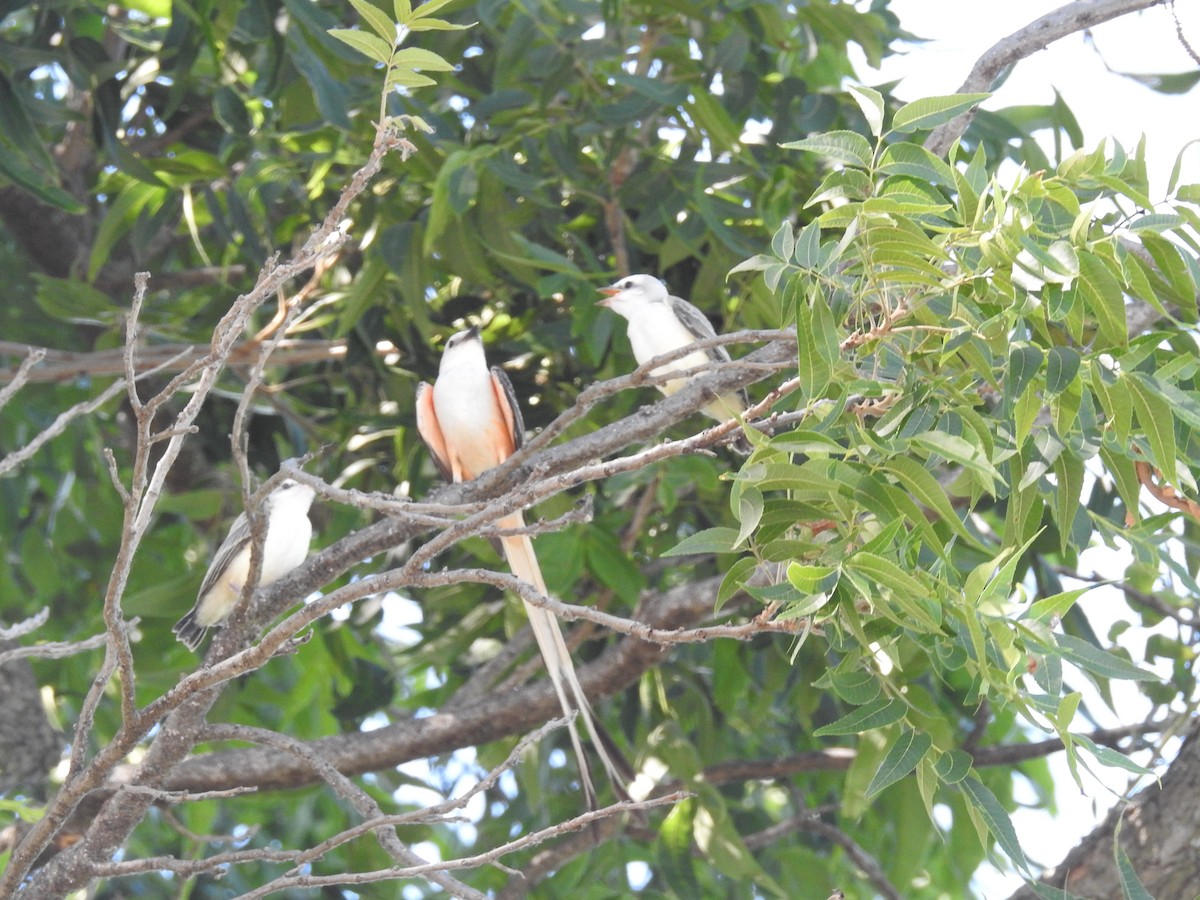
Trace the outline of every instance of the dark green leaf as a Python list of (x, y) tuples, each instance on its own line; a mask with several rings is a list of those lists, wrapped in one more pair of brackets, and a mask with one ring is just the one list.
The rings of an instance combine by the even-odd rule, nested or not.
[(882, 728), (901, 720), (905, 714), (905, 705), (899, 700), (882, 697), (813, 732), (815, 737), (826, 737), (851, 735)]
[(957, 784), (970, 774), (973, 761), (971, 754), (961, 750), (953, 749), (941, 754), (935, 764), (935, 771), (938, 777), (947, 785)]
[(891, 745), (886, 756), (866, 790), (866, 797), (872, 798), (894, 783), (907, 776), (916, 766), (932, 746), (932, 738), (928, 734), (905, 728), (901, 731)]
[(1030, 871), (1014, 827), (1008, 815), (995, 796), (974, 774), (963, 779), (960, 783), (964, 793), (974, 807), (981, 815), (988, 828), (1000, 846), (1020, 871), (1028, 875)]

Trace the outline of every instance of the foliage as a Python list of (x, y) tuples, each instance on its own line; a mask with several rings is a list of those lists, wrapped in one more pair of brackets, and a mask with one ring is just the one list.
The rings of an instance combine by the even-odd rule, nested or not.
[[(945, 161), (922, 150), (920, 135), (978, 98), (932, 98), (902, 107), (871, 88), (845, 88), (850, 44), (877, 60), (901, 31), (884, 4), (727, 0), (714, 4), (565, 0), (552, 4), (434, 0), (416, 8), (300, 1), (92, 4), (0, 5), (0, 179), (0, 267), (9, 281), (4, 334), (35, 345), (98, 351), (120, 345), (132, 271), (152, 272), (143, 341), (207, 343), (215, 323), (272, 253), (299, 244), (333, 204), (386, 118), (413, 123), (414, 157), (394, 158), (346, 214), (353, 243), (310, 279), (300, 337), (346, 343), (344, 356), (269, 373), (248, 445), (261, 475), (286, 457), (319, 448), (312, 470), (339, 486), (425, 495), (437, 482), (413, 429), (412, 388), (435, 372), (439, 340), (466, 321), (483, 323), (493, 363), (507, 362), (531, 428), (547, 425), (590, 383), (629, 371), (632, 357), (614, 318), (593, 308), (591, 289), (618, 269), (657, 272), (725, 329), (797, 326), (796, 383), (776, 409), (799, 420), (756, 443), (750, 458), (680, 456), (545, 501), (536, 514), (550, 520), (589, 492), (595, 519), (536, 539), (552, 593), (627, 614), (643, 595), (720, 577), (719, 615), (745, 620), (735, 587), (798, 623), (799, 637), (682, 646), (599, 711), (631, 756), (660, 762), (696, 794), (636, 838), (609, 842), (557, 870), (552, 890), (606, 896), (628, 890), (627, 867), (648, 871), (647, 895), (712, 896), (753, 881), (763, 893), (824, 895), (863, 880), (845, 845), (798, 829), (815, 811), (876, 861), (907, 897), (959, 894), (992, 846), (1031, 872), (1008, 824), (1018, 774), (1050, 793), (1044, 761), (976, 768), (967, 749), (1023, 742), (1045, 730), (1072, 742), (1113, 679), (1135, 681), (1155, 705), (1192, 704), (1191, 656), (1178, 635), (1158, 635), (1140, 659), (1089, 625), (1086, 595), (1062, 579), (1089, 545), (1130, 548), (1129, 583), (1174, 608), (1195, 595), (1194, 519), (1141, 498), (1147, 479), (1196, 496), (1196, 186), (1172, 184), (1169, 211), (1148, 196), (1142, 151), (1103, 146), (1050, 164), (1032, 142), (1009, 142), (1009, 124), (986, 118)], [(483, 659), (524, 625), (518, 604), (479, 584), (423, 591), (418, 622), (398, 627), (408, 597), (382, 596), (319, 626), (307, 646), (226, 689), (209, 719), (260, 725), (305, 741), (419, 716), (450, 703)], [(46, 641), (94, 635), (122, 516), (102, 451), (110, 446), (128, 478), (129, 409), (117, 404), (83, 420), (1, 483), (0, 590), (7, 620), (52, 608)], [(227, 436), (245, 376), (234, 367), (208, 402), (134, 567), (122, 608), (141, 619), (135, 650), (139, 703), (160, 696), (197, 664), (169, 632), (191, 602), (212, 549), (239, 508)], [(452, 859), (579, 813), (579, 798), (550, 738), (463, 828), (408, 825), (400, 837)], [(344, 826), (344, 809), (322, 788), (190, 802), (172, 810), (188, 832), (309, 848)], [(104, 383), (99, 375), (25, 387), (4, 409), (0, 446), (9, 453)], [(461, 754), (429, 761), (429, 773), (385, 768), (359, 779), (382, 805), (415, 805), (414, 782), (449, 791), (478, 774)], [(71, 730), (102, 653), (35, 663), (61, 726)], [(704, 772), (728, 761), (784, 761), (837, 746), (856, 750), (851, 767), (713, 784)], [(127, 857), (204, 856), (213, 848), (167, 828), (159, 811), (127, 841)], [(334, 848), (313, 869), (354, 873), (390, 864), (372, 841)], [(630, 390), (595, 408), (563, 438), (584, 435), (655, 398)], [(362, 510), (327, 503), (317, 512), (320, 547), (364, 526)], [(485, 541), (469, 540), (438, 563), (501, 565)], [(243, 893), (269, 878), (267, 865), (231, 868), (219, 890)], [(114, 881), (111, 888), (164, 896), (176, 889), (156, 874)], [(1131, 302), (1162, 314), (1153, 331), (1126, 332)], [(98, 744), (118, 728), (116, 700), (97, 710)], [(329, 590), (390, 565), (374, 557), (327, 585)], [(39, 226), (15, 226), (16, 198), (37, 203)], [(1082, 739), (1079, 765), (1123, 762)], [(488, 867), (469, 875), (477, 888), (500, 890), (506, 875)], [(498, 764), (513, 742), (476, 747), (480, 767)], [(1014, 177), (998, 174), (1004, 152), (1030, 165)], [(1157, 658), (1173, 668), (1169, 681), (1145, 679)], [(764, 565), (779, 567), (771, 585), (748, 579)], [(1054, 120), (1069, 139), (1078, 128), (1061, 109)], [(191, 896), (217, 896), (206, 880)]]

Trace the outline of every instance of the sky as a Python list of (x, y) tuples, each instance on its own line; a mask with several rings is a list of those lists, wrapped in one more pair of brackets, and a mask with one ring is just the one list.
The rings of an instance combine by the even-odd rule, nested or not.
[[(984, 107), (993, 111), (1016, 105), (1052, 103), (1056, 88), (1076, 116), (1084, 135), (1084, 149), (1090, 150), (1110, 136), (1129, 149), (1145, 134), (1151, 198), (1162, 199), (1178, 154), (1191, 141), (1200, 139), (1200, 87), (1185, 95), (1161, 95), (1115, 72), (1158, 74), (1193, 71), (1198, 67), (1178, 41), (1175, 21), (1167, 7), (1162, 5), (1097, 27), (1090, 35), (1074, 34), (1020, 62)], [(890, 6), (906, 30), (927, 40), (925, 44), (911, 46), (905, 54), (889, 56), (877, 71), (860, 59), (857, 69), (862, 83), (870, 85), (900, 80), (895, 94), (907, 101), (955, 92), (978, 58), (994, 43), (1063, 4), (1049, 0), (892, 0)], [(1126, 784), (1126, 775), (1095, 767), (1108, 786), (1088, 777), (1082, 792), (1072, 783), (1062, 753), (1049, 760), (1060, 788), (1056, 796), (1057, 815), (1020, 810), (1012, 817), (1023, 845), (1039, 865), (1054, 865), (1102, 819)], [(1019, 878), (992, 870), (978, 873), (973, 887), (989, 900), (1007, 897), (1021, 883)], [(1176, 0), (1183, 33), (1193, 47), (1200, 49), (1200, 4), (1194, 0)], [(1200, 142), (1184, 152), (1184, 181), (1200, 182)], [(1107, 568), (1118, 578), (1126, 562), (1110, 558)], [(1089, 611), (1112, 604), (1108, 597), (1085, 608)], [(1141, 719), (1140, 711), (1124, 708), (1128, 721)], [(1134, 693), (1125, 702), (1143, 705)], [(1097, 633), (1106, 633), (1105, 623), (1098, 623)]]
[[(1200, 138), (1200, 88), (1181, 96), (1162, 95), (1111, 71), (1150, 74), (1193, 71), (1197, 66), (1178, 41), (1174, 19), (1165, 4), (1097, 26), (1088, 37), (1076, 33), (1021, 61), (984, 107), (993, 111), (1016, 105), (1053, 102), (1056, 87), (1076, 116), (1084, 133), (1085, 149), (1092, 150), (1102, 138), (1112, 137), (1131, 148), (1143, 133), (1147, 136), (1152, 196), (1162, 196), (1176, 156), (1188, 141)], [(961, 85), (974, 63), (992, 44), (1063, 4), (1049, 0), (892, 0), (890, 6), (908, 32), (930, 39), (927, 44), (912, 47), (907, 54), (888, 57), (877, 71), (863, 63), (857, 68), (866, 84), (903, 79), (896, 93), (905, 100), (952, 93)], [(1194, 0), (1177, 0), (1177, 10), (1186, 38), (1200, 51), (1200, 4)], [(1200, 147), (1190, 147), (1186, 159), (1191, 180), (1200, 182)]]

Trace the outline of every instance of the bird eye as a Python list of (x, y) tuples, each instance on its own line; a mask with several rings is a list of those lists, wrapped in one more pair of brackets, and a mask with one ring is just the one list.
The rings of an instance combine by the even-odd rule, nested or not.
[(633, 287), (633, 283), (632, 280), (627, 280), (622, 282), (620, 286), (624, 289), (628, 289)]

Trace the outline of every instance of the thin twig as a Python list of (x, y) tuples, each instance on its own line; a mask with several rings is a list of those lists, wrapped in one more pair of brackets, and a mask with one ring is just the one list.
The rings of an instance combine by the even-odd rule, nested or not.
[(3, 408), (30, 379), (30, 371), (46, 357), (46, 350), (35, 347), (28, 347), (26, 356), (12, 375), (9, 383), (0, 390), (0, 408)]
[[(19, 647), (6, 651), (0, 652), (0, 665), (22, 658), (57, 659), (65, 658), (104, 646), (107, 637), (105, 633), (100, 633), (89, 638), (75, 642), (52, 642), (26, 647)], [(140, 620), (134, 619), (128, 623), (131, 627)]]

